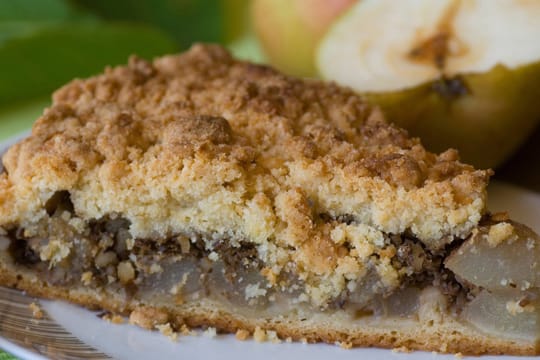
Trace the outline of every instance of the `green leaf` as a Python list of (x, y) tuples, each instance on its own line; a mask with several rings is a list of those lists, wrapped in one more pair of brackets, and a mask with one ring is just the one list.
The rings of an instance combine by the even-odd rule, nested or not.
[(37, 31), (55, 24), (77, 21), (92, 22), (99, 21), (96, 16), (88, 12), (83, 12), (75, 7), (66, 0), (0, 0), (0, 45), (8, 39), (16, 37), (27, 36)]
[(4, 352), (5, 351), (0, 350), (0, 360), (17, 360), (17, 358), (8, 353)]
[(149, 58), (159, 55), (176, 51), (176, 47), (173, 41), (161, 32), (144, 26), (126, 24), (74, 23), (64, 23), (48, 26), (26, 36), (13, 37), (0, 42), (0, 67), (2, 71), (0, 77), (0, 106), (46, 95), (63, 84), (75, 77), (85, 77), (102, 71), (105, 66), (125, 63), (130, 54), (136, 54), (144, 58)]
[(61, 21), (69, 19), (75, 11), (70, 4), (63, 0), (0, 0), (0, 21), (40, 21), (44, 20), (49, 21)]
[(59, 24), (53, 21), (5, 21), (0, 23), (0, 47), (5, 42), (14, 38), (19, 37), (27, 37), (37, 32), (52, 26)]
[(0, 46), (5, 41), (12, 38), (20, 36), (27, 36), (40, 29), (44, 26), (38, 23), (18, 22), (0, 22)]
[(222, 42), (225, 37), (222, 12), (223, 8), (222, 2), (230, 0), (128, 0), (73, 0), (80, 6), (92, 11), (105, 19), (118, 20), (128, 20), (146, 23), (160, 28), (173, 36), (181, 48), (186, 48), (194, 42)]

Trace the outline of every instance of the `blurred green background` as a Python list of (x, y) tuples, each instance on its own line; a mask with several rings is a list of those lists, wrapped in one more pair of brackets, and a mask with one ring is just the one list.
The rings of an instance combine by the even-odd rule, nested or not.
[(215, 42), (227, 45), (238, 55), (254, 59), (258, 57), (258, 51), (251, 40), (244, 37), (247, 26), (247, 0), (27, 0), (0, 0), (0, 74), (0, 140), (28, 128), (49, 102), (51, 92), (75, 77), (86, 77), (102, 71), (105, 66), (125, 63), (131, 53), (146, 58), (150, 58), (167, 53), (172, 53), (184, 50), (194, 42)]

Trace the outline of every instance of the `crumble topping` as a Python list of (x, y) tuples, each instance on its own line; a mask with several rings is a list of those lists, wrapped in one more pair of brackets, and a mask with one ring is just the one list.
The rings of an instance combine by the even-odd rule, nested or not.
[(253, 333), (253, 337), (256, 342), (265, 342), (267, 339), (267, 332), (263, 329), (258, 326), (257, 326), (254, 331)]
[(39, 305), (34, 302), (33, 302), (29, 304), (29, 307), (32, 312), (32, 316), (36, 319), (42, 319), (44, 316), (44, 314)]
[[(398, 347), (392, 348), (392, 352), (395, 353), (411, 353), (412, 351), (411, 349), (405, 346), (400, 346), (402, 347)], [(446, 345), (441, 345), (444, 346), (446, 347)]]
[(248, 330), (242, 329), (238, 329), (235, 334), (235, 337), (237, 340), (244, 341), (248, 339), (250, 335), (250, 333)]
[(517, 235), (514, 232), (514, 228), (511, 223), (505, 222), (501, 222), (492, 226), (491, 226), (487, 235), (487, 239), (488, 243), (491, 247), (495, 247), (504, 241), (509, 241), (517, 239)]
[(280, 343), (282, 342), (278, 335), (276, 331), (272, 330), (266, 330), (266, 339), (271, 342), (275, 344)]
[(131, 313), (129, 317), (129, 323), (139, 326), (146, 329), (155, 329), (159, 325), (164, 325), (168, 323), (168, 315), (165, 311), (154, 308), (154, 307), (141, 306), (134, 309)]
[(188, 335), (192, 335), (190, 336), (196, 335), (196, 332), (188, 327), (187, 325), (183, 324), (182, 324), (180, 328), (180, 333), (183, 335), (187, 336)]
[(348, 349), (346, 350), (352, 349), (353, 345), (352, 342), (339, 342), (335, 344), (339, 346), (343, 349)]
[(125, 321), (124, 317), (123, 317), (120, 315), (109, 312), (106, 312), (101, 318), (113, 324), (123, 324)]
[[(0, 226), (9, 229), (21, 228), (31, 232), (50, 219), (57, 203), (68, 197), (71, 205), (59, 210), (70, 214), (65, 241), (50, 240), (38, 254), (53, 267), (69, 257), (79, 233), (88, 232), (93, 221), (117, 215), (130, 225), (114, 236), (123, 240), (101, 239), (101, 247), (122, 246), (111, 253), (93, 254), (111, 284), (118, 278), (125, 285), (133, 283), (140, 260), (136, 255), (117, 256), (135, 248), (137, 239), (163, 240), (179, 235), (180, 253), (189, 253), (193, 243), (184, 234), (210, 234), (202, 238), (213, 262), (228, 261), (215, 246), (228, 241), (227, 248), (240, 249), (249, 243), (254, 254), (248, 259), (264, 264), (269, 284), (279, 284), (280, 278), (294, 272), (306, 290), (296, 298), (324, 307), (363, 281), (368, 282), (376, 276), (381, 282), (371, 286), (377, 293), (399, 285), (398, 280), (405, 270), (392, 262), (391, 235), (408, 234), (431, 251), (437, 251), (457, 238), (465, 238), (478, 223), (485, 210), (486, 183), (490, 174), (460, 163), (453, 149), (439, 155), (428, 153), (417, 139), (408, 138), (406, 132), (386, 123), (379, 112), (350, 90), (333, 84), (289, 78), (267, 67), (236, 61), (221, 47), (197, 45), (183, 55), (161, 57), (151, 62), (132, 57), (128, 65), (105, 70), (104, 74), (85, 80), (75, 80), (54, 93), (53, 103), (36, 122), (29, 138), (12, 147), (3, 158), (6, 171), (0, 175)], [(265, 288), (246, 290), (248, 299)]]
[(178, 341), (178, 336), (179, 334), (171, 327), (170, 323), (167, 322), (166, 324), (159, 324), (155, 325), (155, 327), (159, 332), (165, 336), (167, 336), (170, 340), (174, 341)]
[(212, 327), (208, 327), (203, 333), (204, 336), (210, 338), (215, 338), (217, 336), (217, 332), (216, 328)]
[[(283, 341), (279, 337), (276, 331), (272, 330), (264, 329), (256, 325), (253, 335), (253, 339), (257, 342), (264, 342), (269, 341), (275, 344), (281, 343)], [(249, 336), (249, 331), (240, 329), (236, 333), (236, 338), (242, 341), (247, 339)], [(287, 342), (292, 342), (292, 339), (289, 338)]]

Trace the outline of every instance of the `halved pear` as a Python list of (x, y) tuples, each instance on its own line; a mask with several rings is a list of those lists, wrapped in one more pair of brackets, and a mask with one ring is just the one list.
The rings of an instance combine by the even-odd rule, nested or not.
[(317, 68), (323, 77), (351, 87), (383, 107), (389, 119), (408, 129), (412, 135), (419, 136), (430, 150), (441, 151), (449, 147), (458, 148), (464, 160), (482, 168), (495, 167), (507, 158), (527, 137), (540, 119), (540, 20), (540, 1), (528, 0), (442, 0), (434, 1), (412, 0), (362, 0), (353, 6), (329, 31), (321, 42), (317, 52)]

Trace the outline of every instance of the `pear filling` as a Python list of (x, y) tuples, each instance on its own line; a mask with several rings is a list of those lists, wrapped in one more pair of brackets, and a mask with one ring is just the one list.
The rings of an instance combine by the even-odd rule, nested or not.
[[(9, 253), (15, 265), (31, 269), (44, 281), (57, 286), (86, 286), (118, 294), (132, 300), (166, 306), (177, 305), (205, 298), (228, 304), (246, 316), (253, 314), (275, 315), (313, 309), (323, 312), (343, 311), (353, 320), (366, 315), (378, 317), (404, 317), (417, 318), (425, 290), (434, 289), (447, 300), (449, 315), (484, 332), (516, 339), (537, 339), (539, 334), (540, 272), (538, 265), (540, 242), (536, 234), (524, 226), (496, 216), (486, 217), (466, 240), (457, 239), (449, 246), (434, 253), (413, 237), (406, 234), (388, 235), (389, 247), (394, 254), (389, 264), (396, 269), (405, 270), (397, 287), (385, 287), (375, 268), (370, 268), (354, 287), (349, 287), (323, 307), (315, 306), (306, 299), (306, 285), (295, 274), (294, 264), (272, 281), (265, 276), (265, 265), (259, 256), (256, 245), (243, 239), (226, 239), (215, 234), (187, 232), (161, 239), (133, 239), (129, 232), (130, 222), (116, 214), (86, 223), (73, 215), (68, 196), (60, 194), (48, 205), (50, 217), (31, 227), (2, 230), (0, 237), (3, 250)], [(344, 215), (331, 221), (354, 222), (354, 217)]]
[(509, 220), (503, 213), (494, 216), (474, 231), (472, 235), (457, 249), (452, 252), (445, 261), (445, 266), (452, 271), (461, 282), (472, 288), (481, 290), (477, 296), (464, 307), (461, 318), (479, 329), (499, 336), (538, 341), (540, 333), (540, 263), (540, 239), (535, 232), (523, 225)]

